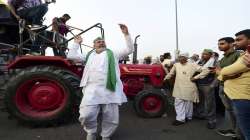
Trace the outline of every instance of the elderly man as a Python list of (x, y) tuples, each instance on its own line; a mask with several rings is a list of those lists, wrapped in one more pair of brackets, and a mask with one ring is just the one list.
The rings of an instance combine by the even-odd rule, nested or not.
[[(195, 83), (190, 80), (202, 79), (209, 71), (208, 69), (202, 69), (202, 67), (194, 63), (191, 63), (187, 61), (188, 59), (188, 55), (189, 54), (185, 53), (179, 55), (179, 62), (174, 64), (172, 68), (168, 74), (166, 75), (165, 79), (169, 79), (173, 76), (176, 75), (173, 93), (173, 97), (175, 97), (175, 105), (176, 115), (177, 113), (176, 120), (172, 124), (176, 126), (184, 124), (186, 120), (187, 121), (192, 120), (193, 110), (193, 102), (198, 102), (199, 100), (198, 95), (198, 91)], [(195, 72), (202, 72), (194, 77), (193, 76)]]
[(199, 61), (199, 55), (198, 54), (194, 54), (190, 57), (189, 61), (193, 63), (198, 63)]
[[(199, 93), (200, 101), (197, 105), (195, 111), (195, 117), (201, 119), (206, 119), (208, 120), (207, 127), (209, 129), (214, 129), (216, 126), (216, 111), (215, 94), (213, 84), (214, 79), (215, 81), (215, 74), (211, 72), (203, 78), (196, 81)], [(210, 49), (204, 49), (202, 53), (202, 59), (197, 63), (204, 68), (208, 68), (212, 70), (215, 68), (216, 61), (215, 60), (212, 56), (213, 56), (213, 51)]]
[(122, 83), (120, 79), (120, 72), (118, 62), (119, 58), (126, 56), (133, 52), (133, 43), (128, 31), (128, 29), (124, 24), (120, 24), (121, 31), (124, 35), (126, 40), (127, 46), (126, 48), (121, 48), (116, 52), (111, 50), (107, 48), (104, 40), (99, 37), (94, 40), (94, 50), (91, 51), (84, 57), (78, 54), (79, 45), (82, 41), (81, 37), (77, 37), (73, 46), (69, 50), (68, 54), (68, 58), (75, 59), (79, 59), (86, 60), (86, 64), (80, 85), (82, 87), (83, 97), (80, 106), (80, 115), (79, 119), (84, 128), (87, 133), (87, 140), (96, 140), (97, 124), (97, 118), (100, 111), (102, 114), (102, 133), (101, 131), (102, 140), (110, 140), (110, 138), (115, 131), (118, 125), (119, 121), (119, 112), (118, 105), (119, 105), (127, 101), (125, 94), (123, 92), (123, 87)]

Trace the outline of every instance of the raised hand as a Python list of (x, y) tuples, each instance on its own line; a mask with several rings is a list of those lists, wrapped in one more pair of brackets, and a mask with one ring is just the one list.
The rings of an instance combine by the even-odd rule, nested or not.
[(127, 26), (124, 24), (119, 24), (121, 30), (124, 35), (128, 35), (129, 34)]
[(74, 42), (78, 44), (81, 44), (83, 39), (82, 38), (81, 36), (77, 36), (74, 38)]

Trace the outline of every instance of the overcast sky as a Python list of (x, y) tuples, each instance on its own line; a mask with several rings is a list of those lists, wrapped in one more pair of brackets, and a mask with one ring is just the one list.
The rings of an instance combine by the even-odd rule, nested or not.
[[(168, 51), (173, 54), (176, 47), (175, 38), (175, 17), (174, 0), (57, 0), (56, 4), (50, 4), (45, 23), (49, 24), (54, 16), (60, 16), (65, 13), (70, 14), (72, 18), (69, 22), (70, 25), (85, 29), (94, 24), (99, 22), (103, 24), (105, 31), (106, 41), (109, 47), (113, 49), (118, 49), (125, 46), (123, 38), (117, 25), (119, 23), (124, 23), (128, 25), (132, 38), (139, 34), (142, 36), (138, 39), (138, 46), (139, 48), (138, 55), (140, 59), (147, 55), (158, 56), (163, 53)], [(240, 30), (250, 28), (250, 11), (249, 13), (250, 0), (178, 0), (179, 38), (179, 47), (181, 52), (200, 53), (205, 48), (209, 48), (217, 51), (217, 40), (222, 37), (226, 36), (230, 36), (234, 37), (235, 33)], [(94, 31), (83, 36), (86, 44), (92, 45), (93, 38), (100, 32)]]

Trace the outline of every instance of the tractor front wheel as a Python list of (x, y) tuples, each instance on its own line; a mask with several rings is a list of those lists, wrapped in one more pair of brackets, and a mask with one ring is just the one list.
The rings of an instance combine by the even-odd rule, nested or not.
[(155, 89), (151, 89), (153, 90), (144, 90), (138, 93), (135, 98), (134, 104), (136, 113), (140, 116), (142, 117), (149, 118), (160, 117), (166, 112), (167, 102), (167, 97), (161, 90)]
[(8, 82), (6, 92), (5, 98), (5, 102), (8, 112), (13, 116), (22, 122), (34, 125), (45, 125), (56, 124), (63, 121), (71, 116), (74, 102), (76, 97), (77, 89), (76, 87), (79, 85), (79, 78), (70, 71), (55, 67), (51, 66), (35, 66), (20, 70), (18, 73), (12, 74), (12, 76)]

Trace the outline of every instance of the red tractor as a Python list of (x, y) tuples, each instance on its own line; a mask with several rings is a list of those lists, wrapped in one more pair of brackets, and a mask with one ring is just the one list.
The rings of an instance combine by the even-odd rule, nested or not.
[[(30, 124), (43, 125), (57, 124), (63, 122), (71, 117), (73, 112), (77, 112), (78, 107), (82, 96), (81, 90), (79, 87), (80, 80), (84, 68), (83, 64), (77, 64), (65, 58), (65, 53), (67, 50), (67, 43), (74, 38), (66, 39), (56, 33), (46, 30), (32, 31), (24, 25), (15, 21), (7, 16), (7, 18), (3, 17), (0, 17), (0, 57), (2, 61), (1, 66), (1, 77), (6, 80), (2, 84), (1, 88), (4, 92), (3, 93), (5, 106), (10, 115), (22, 122)], [(124, 91), (129, 99), (133, 99), (137, 114), (143, 117), (157, 117), (162, 116), (165, 112), (170, 91), (162, 88), (165, 73), (161, 65), (148, 65), (126, 64), (120, 64), (121, 76), (124, 86)], [(27, 55), (29, 53), (34, 41), (40, 46), (41, 54), (40, 56)], [(82, 34), (94, 28), (100, 28), (102, 36), (104, 36), (104, 31), (100, 23), (81, 31), (78, 35)], [(44, 50), (48, 47), (52, 47), (56, 56), (44, 56)], [(0, 11), (6, 8), (2, 5), (0, 5)]]

